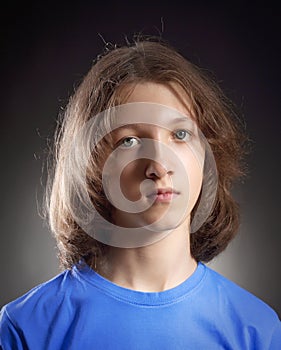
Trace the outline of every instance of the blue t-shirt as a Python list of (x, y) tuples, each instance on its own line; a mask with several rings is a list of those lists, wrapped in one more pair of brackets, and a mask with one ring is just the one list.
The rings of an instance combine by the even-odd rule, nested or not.
[(252, 350), (281, 349), (281, 324), (276, 313), (266, 304), (251, 294), (200, 262), (194, 273), (185, 281), (174, 288), (161, 292), (141, 292), (121, 287), (102, 277), (87, 266), (81, 267), (76, 266), (71, 270), (65, 271), (53, 279), (35, 288), (20, 298), (6, 305), (1, 311), (0, 336), (0, 343), (3, 350), (18, 349), (40, 350), (45, 349), (54, 350), (61, 349), (104, 350), (109, 349), (144, 350), (156, 350), (199, 349), (208, 350), (217, 349)]

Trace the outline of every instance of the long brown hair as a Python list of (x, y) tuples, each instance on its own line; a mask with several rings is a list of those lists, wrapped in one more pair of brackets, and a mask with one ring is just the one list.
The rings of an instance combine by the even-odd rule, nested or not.
[[(239, 222), (239, 214), (238, 207), (230, 192), (233, 181), (243, 175), (242, 163), (244, 134), (233, 110), (232, 105), (222, 92), (218, 85), (199, 68), (187, 60), (168, 44), (158, 40), (136, 40), (131, 44), (119, 47), (114, 47), (98, 57), (78, 88), (71, 98), (57, 128), (53, 152), (53, 166), (50, 174), (47, 191), (47, 209), (51, 229), (57, 241), (60, 260), (62, 267), (69, 268), (83, 258), (89, 265), (95, 257), (101, 258), (106, 255), (107, 246), (88, 235), (84, 232), (72, 216), (68, 203), (69, 198), (66, 193), (72, 185), (71, 178), (65, 170), (65, 160), (72, 140), (83, 125), (92, 117), (112, 106), (124, 103), (124, 96), (122, 92), (128, 84), (136, 84), (140, 82), (151, 82), (163, 84), (175, 83), (185, 92), (195, 118), (199, 127), (210, 145), (214, 155), (218, 172), (218, 188), (214, 207), (207, 220), (199, 230), (191, 235), (191, 253), (197, 261), (208, 262), (225, 249), (238, 230)], [(89, 175), (89, 192), (94, 203), (101, 213), (107, 214), (107, 204), (100, 181), (101, 175), (99, 168), (93, 158), (92, 171)]]

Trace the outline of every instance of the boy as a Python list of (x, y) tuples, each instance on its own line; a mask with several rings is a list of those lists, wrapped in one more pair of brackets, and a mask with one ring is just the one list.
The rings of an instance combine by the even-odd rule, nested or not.
[(278, 349), (281, 345), (281, 325), (276, 313), (260, 300), (204, 265), (226, 248), (238, 229), (238, 209), (229, 191), (234, 179), (242, 174), (240, 163), (242, 153), (241, 142), (242, 136), (220, 89), (203, 75), (201, 71), (164, 43), (146, 40), (136, 42), (132, 45), (111, 50), (97, 60), (70, 101), (56, 139), (54, 175), (49, 184), (48, 210), (51, 228), (57, 240), (61, 264), (66, 270), (53, 279), (35, 288), (24, 296), (2, 308), (0, 345), (5, 349)]

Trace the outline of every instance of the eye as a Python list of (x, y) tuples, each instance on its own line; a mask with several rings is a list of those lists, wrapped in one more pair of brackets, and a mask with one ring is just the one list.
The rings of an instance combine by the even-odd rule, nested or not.
[(174, 135), (177, 139), (182, 141), (186, 141), (191, 137), (191, 133), (188, 131), (184, 129), (181, 129), (176, 131), (175, 130)]
[(122, 139), (119, 144), (122, 148), (131, 148), (137, 145), (138, 143), (139, 145), (139, 140), (137, 138), (133, 137), (127, 137), (123, 139)]

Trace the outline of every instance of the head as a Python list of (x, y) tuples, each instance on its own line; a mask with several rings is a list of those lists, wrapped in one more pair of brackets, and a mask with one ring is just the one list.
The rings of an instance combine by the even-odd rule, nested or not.
[[(233, 181), (241, 175), (242, 137), (229, 103), (218, 86), (198, 68), (166, 44), (155, 41), (146, 40), (135, 42), (131, 45), (113, 49), (98, 57), (69, 102), (56, 135), (54, 172), (49, 184), (49, 216), (51, 228), (57, 240), (61, 264), (65, 267), (70, 267), (83, 258), (89, 264), (95, 256), (101, 259), (106, 257), (107, 246), (86, 233), (76, 220), (70, 208), (71, 195), (74, 189), (71, 172), (76, 171), (65, 164), (74, 140), (87, 122), (109, 108), (133, 102), (153, 102), (163, 104), (163, 101), (170, 101), (167, 107), (175, 108), (184, 115), (188, 114), (204, 135), (213, 153), (218, 173), (218, 185), (212, 210), (201, 227), (190, 236), (191, 253), (197, 261), (209, 261), (225, 249), (238, 230), (239, 221), (238, 208), (232, 197), (230, 192)], [(103, 166), (112, 149), (116, 136), (116, 131), (101, 140), (95, 147), (91, 155), (91, 160), (86, 172), (89, 197), (99, 213), (108, 220), (112, 222), (116, 221), (116, 213), (106, 195), (102, 180)], [(146, 167), (148, 178), (162, 171), (160, 162), (151, 162), (148, 167), (143, 159), (140, 166)], [(194, 192), (194, 199), (190, 208), (190, 218), (191, 222), (200, 196), (200, 180)], [(138, 200), (139, 192), (124, 193), (133, 200)], [(127, 181), (138, 176), (131, 176), (135, 170), (132, 162)], [(156, 88), (155, 101), (151, 100), (151, 92)], [(152, 138), (153, 128), (150, 128), (148, 138)], [(124, 191), (131, 187), (122, 186)], [(128, 222), (128, 214), (123, 222)], [(170, 99), (164, 94), (169, 94)], [(123, 215), (118, 215), (119, 220)]]

